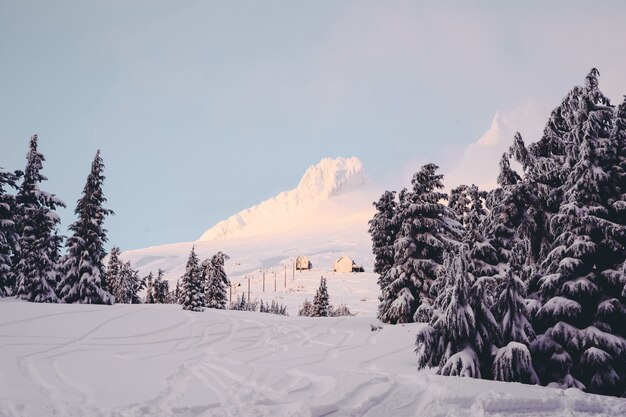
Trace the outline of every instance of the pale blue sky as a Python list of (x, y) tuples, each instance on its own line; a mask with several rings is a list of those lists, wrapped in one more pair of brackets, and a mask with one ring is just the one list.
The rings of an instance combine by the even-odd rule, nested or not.
[(44, 172), (50, 179), (43, 187), (65, 199), (69, 209), (61, 212), (64, 227), (74, 220), (72, 211), (82, 189), (95, 150), (100, 147), (106, 166), (105, 192), (116, 215), (107, 220), (110, 243), (129, 249), (197, 238), (205, 229), (231, 214), (296, 185), (305, 168), (326, 156), (358, 156), (374, 181), (387, 181), (411, 163), (431, 161), (447, 165), (487, 129), (496, 110), (513, 108), (533, 96), (557, 101), (595, 65), (601, 72), (601, 87), (617, 101), (626, 90), (625, 26), (626, 7), (623, 2), (537, 2), (522, 7), (515, 2), (299, 1), (51, 1), (0, 0), (0, 166), (9, 169), (23, 169), (28, 138), (34, 133), (40, 134), (40, 148), (46, 157)]

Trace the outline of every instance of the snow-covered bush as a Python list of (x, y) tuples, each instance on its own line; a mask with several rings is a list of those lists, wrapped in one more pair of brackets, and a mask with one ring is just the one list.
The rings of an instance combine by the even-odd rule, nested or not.
[(538, 384), (539, 380), (533, 367), (530, 352), (525, 344), (514, 342), (510, 342), (504, 347), (498, 349), (496, 353), (492, 368), (492, 375), (494, 380), (509, 382), (520, 382), (528, 384)]
[(281, 315), (286, 316), (288, 315), (286, 306), (283, 305), (272, 300), (270, 304), (264, 303), (262, 299), (259, 304), (259, 312), (266, 313)]

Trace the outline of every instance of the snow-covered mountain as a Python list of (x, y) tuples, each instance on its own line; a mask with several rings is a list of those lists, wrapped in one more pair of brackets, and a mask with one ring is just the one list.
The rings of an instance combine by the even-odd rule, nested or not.
[[(340, 205), (352, 214), (356, 212), (370, 212), (371, 204), (365, 207), (359, 197), (358, 191), (362, 191), (367, 182), (361, 161), (355, 157), (349, 158), (324, 158), (317, 164), (309, 167), (295, 189), (283, 192), (257, 205), (242, 211), (219, 223), (203, 233), (199, 240), (205, 241), (235, 237), (264, 235), (300, 229), (304, 226), (318, 227), (334, 220), (337, 224), (337, 216), (345, 217), (346, 210), (341, 210)], [(336, 197), (352, 193), (351, 198), (343, 199), (338, 205)]]
[[(193, 245), (201, 260), (207, 258), (220, 250), (231, 256), (225, 267), (235, 289), (247, 287), (247, 278), (251, 279), (251, 294), (267, 301), (275, 299), (289, 306), (289, 311), (293, 313), (306, 297), (311, 299), (319, 283), (320, 274), (329, 277), (329, 287), (335, 299), (348, 303), (352, 310), (361, 314), (375, 315), (378, 291), (375, 274), (371, 273), (374, 264), (367, 224), (374, 213), (372, 202), (378, 199), (382, 190), (374, 184), (368, 183), (361, 160), (351, 158), (324, 159), (307, 169), (296, 188), (283, 192), (255, 206), (234, 215), (210, 228), (196, 241), (177, 243), (123, 252), (122, 257), (130, 262), (144, 276), (163, 268), (172, 286), (184, 272), (186, 260)], [(363, 274), (336, 274), (332, 272), (334, 260), (346, 255), (369, 271)], [(314, 270), (293, 275), (293, 261), (298, 255), (308, 255)], [(283, 278), (283, 285), (278, 287), (277, 292), (269, 293), (269, 287), (273, 288), (275, 275)], [(262, 282), (263, 272), (269, 281), (264, 293)], [(284, 276), (287, 270), (289, 279), (285, 284)]]

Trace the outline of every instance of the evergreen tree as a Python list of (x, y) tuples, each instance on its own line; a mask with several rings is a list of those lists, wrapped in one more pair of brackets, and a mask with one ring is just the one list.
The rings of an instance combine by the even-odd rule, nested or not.
[(542, 304), (535, 316), (533, 324), (538, 336), (531, 346), (534, 364), (542, 383), (584, 388), (590, 392), (621, 395), (626, 391), (626, 330), (623, 324), (626, 318), (626, 308), (621, 290), (623, 283), (614, 269), (624, 260), (624, 248), (620, 239), (626, 232), (624, 226), (612, 221), (609, 200), (613, 194), (613, 179), (609, 176), (613, 154), (610, 138), (613, 110), (608, 101), (598, 90), (596, 69), (591, 71), (582, 90), (572, 119), (582, 121), (568, 138), (573, 143), (564, 150), (565, 158), (571, 168), (561, 188), (562, 199), (557, 213), (551, 217), (549, 227), (554, 239), (550, 251), (542, 263), (543, 274), (533, 281), (531, 287)]
[(18, 248), (18, 241), (19, 237), (16, 229), (15, 218), (17, 209), (14, 195), (8, 193), (7, 187), (17, 189), (17, 181), (22, 173), (18, 171), (13, 173), (0, 171), (0, 297), (11, 294), (14, 286), (12, 270), (13, 270), (13, 258)]
[(195, 252), (195, 248), (192, 248), (186, 267), (186, 271), (182, 278), (182, 285), (183, 289), (182, 294), (184, 298), (182, 300), (183, 309), (200, 312), (204, 310), (205, 302), (204, 290), (201, 276), (202, 274), (197, 256)]
[(470, 194), (470, 187), (466, 185), (461, 185), (451, 190), (450, 197), (448, 202), (448, 206), (452, 211), (455, 215), (457, 220), (462, 224), (465, 225), (465, 219), (467, 214), (469, 213), (472, 201)]
[(441, 174), (436, 174), (437, 166), (433, 164), (426, 164), (412, 179), (412, 192), (401, 193), (398, 206), (398, 223), (400, 227), (394, 246), (394, 264), (381, 279), (386, 283), (379, 308), (379, 317), (381, 321), (394, 324), (413, 321), (418, 307), (422, 304), (432, 305), (431, 288), (443, 261), (443, 252), (457, 245), (460, 237), (460, 224), (454, 220), (454, 213), (439, 201), (446, 199), (447, 195), (439, 191), (443, 187)]
[(102, 185), (105, 178), (102, 173), (104, 166), (103, 161), (98, 150), (92, 163), (91, 170), (81, 196), (74, 211), (78, 218), (69, 228), (74, 234), (66, 241), (67, 254), (64, 258), (61, 266), (63, 275), (58, 287), (59, 296), (64, 303), (112, 304), (116, 301), (111, 294), (102, 288), (102, 282), (105, 276), (103, 262), (106, 253), (103, 245), (107, 240), (106, 231), (103, 227), (104, 218), (114, 212), (102, 206), (106, 201), (102, 189)]
[(119, 257), (121, 253), (120, 248), (116, 246), (113, 246), (108, 256), (108, 261), (106, 271), (105, 278), (102, 282), (102, 288), (114, 295), (118, 292), (117, 285), (119, 281), (119, 276), (122, 265), (122, 261)]
[(40, 173), (45, 159), (37, 149), (37, 135), (33, 135), (30, 141), (26, 167), (24, 173), (23, 180), (16, 196), (17, 210), (17, 228), (19, 237), (14, 265), (16, 286), (14, 294), (21, 298), (36, 302), (58, 302), (55, 290), (56, 281), (55, 264), (58, 257), (60, 238), (56, 232), (60, 219), (54, 211), (57, 207), (64, 207), (64, 203), (54, 195), (41, 190), (40, 183), (48, 179)]
[(177, 280), (175, 289), (174, 294), (175, 302), (182, 305), (185, 299), (184, 290), (181, 285), (181, 280)]
[(394, 256), (393, 247), (398, 231), (398, 226), (395, 221), (396, 215), (397, 204), (394, 191), (385, 191), (379, 200), (373, 204), (377, 210), (374, 216), (369, 222), (369, 233), (371, 236), (373, 253), (375, 258), (374, 267), (374, 272), (382, 276), (393, 266)]
[(526, 293), (526, 288), (521, 278), (522, 274), (522, 263), (525, 257), (523, 244), (518, 244), (514, 250), (513, 259), (509, 267), (503, 280), (501, 281), (497, 291), (498, 295), (494, 308), (495, 315), (499, 323), (502, 334), (502, 341), (504, 345), (510, 342), (518, 342), (528, 346), (535, 338), (535, 333), (527, 317), (526, 303), (525, 299)]
[(229, 259), (229, 256), (221, 252), (217, 252), (210, 260), (206, 260), (203, 264), (204, 273), (206, 274), (206, 306), (210, 308), (225, 309), (227, 304), (228, 296), (228, 287), (230, 286), (230, 282), (226, 274), (224, 267), (225, 261)]
[(154, 296), (155, 302), (163, 304), (170, 303), (169, 296), (169, 285), (168, 281), (164, 279), (164, 271), (161, 269), (159, 269), (155, 280), (153, 285), (154, 287)]
[(321, 277), (320, 285), (313, 300), (312, 307), (312, 317), (328, 317), (330, 312), (329, 305), (329, 297), (325, 277)]
[(301, 306), (298, 313), (298, 316), (311, 317), (313, 316), (314, 312), (313, 304), (307, 299), (305, 299), (305, 300)]
[(468, 270), (474, 277), (492, 277), (499, 273), (498, 264), (498, 255), (496, 250), (488, 240), (485, 235), (485, 224), (488, 213), (483, 204), (483, 200), (488, 194), (480, 191), (477, 186), (473, 185), (466, 188), (467, 200), (468, 202), (463, 219), (463, 241), (469, 248), (469, 259)]
[(494, 306), (495, 315), (499, 323), (502, 336), (502, 347), (497, 350), (492, 368), (493, 379), (510, 382), (520, 382), (530, 384), (538, 384), (539, 380), (533, 367), (531, 356), (528, 346), (535, 339), (535, 333), (527, 318), (525, 295), (525, 286), (521, 277), (529, 272), (524, 270), (524, 262), (528, 261), (526, 245), (522, 243), (518, 243), (513, 250), (509, 267), (504, 278), (500, 283), (497, 291), (499, 295)]
[(416, 349), (419, 367), (436, 366), (440, 375), (453, 375), (477, 378), (489, 377), (491, 370), (491, 358), (492, 352), (500, 337), (498, 326), (489, 309), (484, 290), (486, 278), (475, 279), (468, 271), (468, 259), (467, 248), (461, 248), (459, 254), (453, 258), (448, 258), (447, 267), (444, 274), (446, 281), (453, 284), (439, 294), (435, 304), (444, 306), (443, 310), (434, 314), (430, 323), (419, 330), (416, 339)]
[(114, 287), (115, 291), (113, 295), (117, 303), (136, 304), (140, 304), (141, 300), (138, 293), (146, 286), (145, 280), (140, 279), (138, 271), (133, 269), (129, 261), (123, 262), (120, 261), (119, 270)]
[(146, 285), (146, 292), (145, 303), (148, 304), (152, 304), (156, 303), (155, 296), (156, 288), (155, 290), (154, 280), (152, 272), (151, 271), (145, 279)]

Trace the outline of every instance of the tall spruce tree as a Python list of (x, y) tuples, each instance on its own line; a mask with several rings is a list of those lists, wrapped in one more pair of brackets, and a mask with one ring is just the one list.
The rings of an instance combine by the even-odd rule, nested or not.
[(217, 252), (210, 260), (203, 262), (203, 269), (206, 276), (206, 306), (210, 308), (225, 309), (227, 305), (228, 295), (228, 287), (230, 286), (230, 282), (225, 271), (225, 261), (229, 259), (229, 256), (221, 252)]
[(37, 134), (31, 137), (24, 176), (16, 197), (17, 211), (18, 249), (16, 253), (14, 267), (16, 286), (14, 294), (21, 298), (36, 302), (58, 302), (55, 290), (56, 281), (55, 264), (58, 258), (60, 239), (56, 231), (61, 218), (53, 211), (58, 207), (64, 207), (64, 202), (54, 195), (41, 190), (40, 183), (48, 179), (40, 173), (45, 159), (37, 150), (38, 143)]
[(535, 367), (542, 383), (584, 388), (589, 392), (620, 395), (626, 391), (626, 334), (625, 330), (626, 308), (615, 271), (624, 258), (624, 249), (621, 238), (626, 232), (623, 225), (613, 222), (608, 204), (614, 181), (610, 176), (613, 155), (610, 140), (613, 112), (608, 100), (599, 92), (596, 69), (588, 75), (571, 119), (582, 121), (569, 138), (571, 145), (565, 148), (565, 158), (571, 168), (561, 188), (562, 199), (558, 212), (550, 218), (550, 231), (554, 237), (551, 249), (542, 264), (544, 273), (530, 284), (542, 305), (537, 312), (533, 323), (538, 336), (531, 346)]
[(195, 252), (195, 246), (191, 251), (187, 263), (185, 273), (182, 278), (182, 289), (181, 294), (183, 309), (187, 310), (200, 312), (204, 310), (205, 304), (204, 286), (202, 280), (202, 271), (201, 271), (198, 258)]
[(74, 234), (66, 241), (67, 253), (62, 260), (61, 265), (62, 277), (58, 287), (59, 296), (64, 303), (112, 304), (116, 301), (111, 294), (102, 288), (102, 282), (105, 277), (103, 259), (106, 255), (104, 244), (107, 240), (106, 231), (103, 227), (104, 220), (107, 215), (113, 214), (113, 211), (102, 207), (106, 201), (102, 189), (102, 185), (105, 178), (103, 174), (104, 165), (98, 149), (92, 164), (90, 173), (87, 178), (86, 185), (74, 211), (78, 218), (69, 228)]
[(447, 195), (439, 190), (443, 188), (442, 175), (436, 173), (438, 167), (433, 164), (427, 164), (412, 177), (412, 191), (400, 196), (398, 208), (398, 217), (399, 231), (394, 246), (394, 264), (381, 279), (387, 283), (381, 296), (382, 300), (379, 309), (379, 317), (381, 321), (394, 324), (414, 321), (417, 308), (423, 304), (432, 305), (431, 288), (443, 261), (443, 252), (456, 246), (460, 237), (460, 225), (454, 218), (454, 213), (439, 201), (447, 199)]
[(0, 297), (12, 294), (14, 286), (14, 278), (12, 273), (13, 267), (13, 258), (18, 248), (18, 235), (15, 219), (17, 211), (15, 196), (9, 193), (9, 188), (17, 189), (17, 182), (22, 172), (8, 172), (0, 171)]

